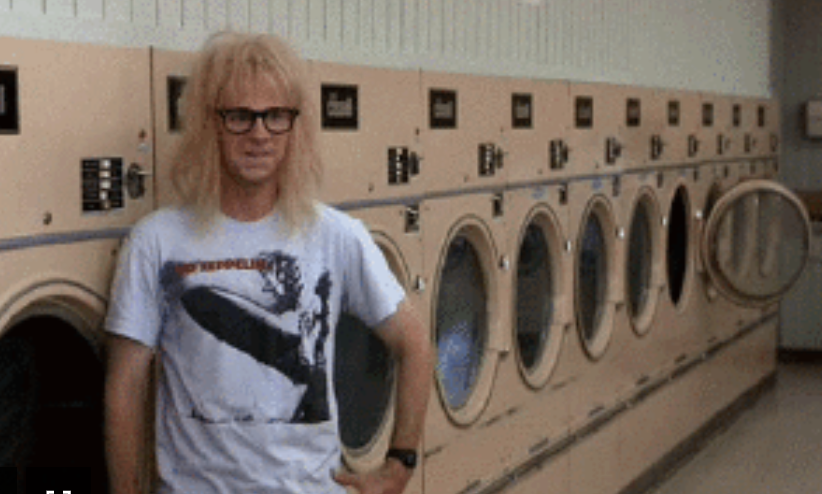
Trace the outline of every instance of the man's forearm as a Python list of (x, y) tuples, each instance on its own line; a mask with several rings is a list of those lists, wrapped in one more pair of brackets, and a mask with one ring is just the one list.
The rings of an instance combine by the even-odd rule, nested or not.
[(149, 350), (125, 339), (114, 338), (109, 345), (109, 359), (105, 387), (105, 445), (109, 476), (111, 494), (144, 494), (146, 490), (146, 441), (148, 437), (148, 406), (149, 380), (153, 359)]
[(111, 494), (144, 494), (145, 460), (146, 419), (144, 401), (129, 400), (122, 396), (107, 399), (106, 408), (106, 453), (111, 489)]
[(397, 393), (394, 429), (391, 441), (391, 448), (417, 449), (421, 440), (431, 386), (433, 357), (427, 335), (421, 325), (419, 328), (412, 328), (422, 336), (415, 339), (413, 347), (408, 349), (400, 355), (396, 355), (398, 369), (397, 376)]

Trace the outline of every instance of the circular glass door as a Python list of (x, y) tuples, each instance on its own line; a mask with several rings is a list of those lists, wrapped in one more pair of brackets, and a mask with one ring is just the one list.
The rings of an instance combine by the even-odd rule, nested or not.
[(671, 300), (675, 306), (679, 306), (684, 294), (689, 269), (690, 253), (690, 205), (687, 191), (684, 186), (679, 186), (676, 191), (672, 202), (668, 224), (667, 261), (667, 270), (669, 294)]
[[(707, 223), (705, 236), (702, 240), (702, 248), (709, 275), (719, 291), (728, 298), (742, 305), (763, 306), (778, 301), (798, 279), (807, 262), (810, 245), (810, 224), (804, 207), (798, 198), (786, 188), (774, 182), (762, 180), (751, 180), (734, 188), (719, 200)], [(722, 231), (734, 231), (732, 262), (722, 262), (721, 238)], [(750, 245), (737, 245), (743, 242)]]
[(556, 363), (562, 338), (562, 326), (557, 327), (555, 302), (560, 288), (558, 284), (559, 267), (558, 262), (559, 242), (556, 223), (547, 210), (540, 210), (537, 214), (532, 214), (521, 236), (517, 260), (515, 299), (516, 315), (516, 326), (515, 341), (521, 372), (526, 382), (533, 388), (539, 388), (547, 382)]
[(458, 230), (446, 247), (440, 265), (435, 302), (435, 324), (438, 384), (441, 401), (450, 418), (461, 425), (469, 424), (478, 417), (485, 405), (490, 392), (492, 363), (488, 361), (493, 352), (489, 352), (489, 305), (491, 289), (489, 283), (490, 261), (488, 243), (478, 227), (469, 226)]
[(342, 314), (338, 323), (335, 352), (335, 389), (337, 396), (339, 411), (339, 427), (343, 445), (356, 456), (364, 454), (370, 450), (384, 423), (391, 403), (394, 377), (394, 366), (386, 347), (367, 325), (357, 318), (348, 314)]
[[(355, 469), (369, 469), (382, 463), (384, 451), (374, 451), (387, 447), (390, 426), (393, 422), (393, 401), (395, 376), (394, 363), (386, 346), (364, 322), (350, 314), (342, 313), (338, 322), (335, 348), (334, 385), (339, 411), (339, 431), (349, 465)], [(377, 238), (377, 242), (391, 270), (401, 283), (407, 286), (405, 272), (397, 251), (388, 249)]]
[(609, 234), (614, 231), (614, 224), (608, 205), (601, 199), (594, 199), (583, 220), (578, 246), (576, 291), (575, 295), (577, 318), (581, 340), (589, 357), (596, 359), (603, 355), (609, 341), (613, 322), (613, 304), (609, 303), (609, 296), (611, 277), (611, 260), (614, 254), (613, 241)]
[(660, 282), (656, 266), (659, 259), (659, 209), (650, 192), (641, 192), (639, 198), (636, 203), (630, 225), (628, 241), (628, 252), (626, 269), (627, 299), (629, 312), (634, 330), (641, 335), (645, 334), (649, 331), (658, 300)]

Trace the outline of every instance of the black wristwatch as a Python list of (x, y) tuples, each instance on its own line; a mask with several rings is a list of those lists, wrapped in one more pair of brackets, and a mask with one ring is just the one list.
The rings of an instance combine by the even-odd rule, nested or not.
[(386, 459), (391, 458), (397, 459), (403, 466), (409, 469), (413, 469), (417, 466), (418, 458), (416, 450), (391, 448), (386, 452)]

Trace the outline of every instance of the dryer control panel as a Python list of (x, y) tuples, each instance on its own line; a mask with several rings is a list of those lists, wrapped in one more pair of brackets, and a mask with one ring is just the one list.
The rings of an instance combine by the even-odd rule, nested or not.
[(123, 175), (123, 158), (91, 158), (82, 160), (82, 212), (106, 211), (124, 208)]

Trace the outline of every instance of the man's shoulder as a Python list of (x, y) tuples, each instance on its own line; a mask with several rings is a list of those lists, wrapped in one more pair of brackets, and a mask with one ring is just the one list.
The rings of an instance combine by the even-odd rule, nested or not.
[(132, 227), (130, 237), (147, 237), (164, 236), (171, 232), (180, 233), (189, 229), (193, 224), (194, 219), (192, 214), (178, 207), (166, 207), (155, 210), (142, 218)]
[(348, 233), (360, 231), (365, 228), (362, 222), (343, 211), (329, 205), (323, 204), (318, 204), (318, 227), (341, 233)]

